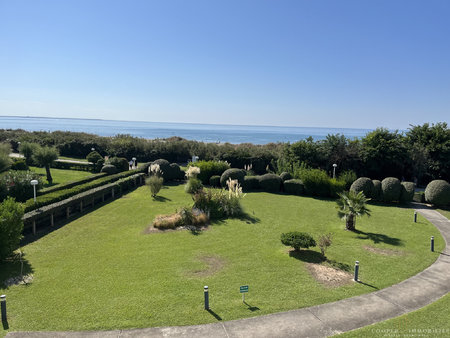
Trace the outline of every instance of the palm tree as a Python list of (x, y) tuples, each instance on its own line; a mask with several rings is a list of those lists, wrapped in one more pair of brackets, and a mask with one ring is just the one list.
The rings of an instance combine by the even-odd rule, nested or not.
[(346, 221), (346, 229), (353, 231), (355, 230), (355, 225), (356, 217), (361, 217), (365, 215), (370, 216), (370, 210), (366, 206), (366, 204), (370, 199), (365, 196), (362, 191), (358, 193), (351, 191), (338, 194), (340, 198), (337, 201), (338, 216)]
[(57, 148), (45, 147), (40, 147), (35, 150), (35, 151), (33, 155), (34, 161), (39, 165), (45, 167), (46, 170), (47, 180), (49, 184), (52, 184), (52, 177), (50, 171), (50, 165), (57, 159), (59, 155), (57, 150), (55, 149)]

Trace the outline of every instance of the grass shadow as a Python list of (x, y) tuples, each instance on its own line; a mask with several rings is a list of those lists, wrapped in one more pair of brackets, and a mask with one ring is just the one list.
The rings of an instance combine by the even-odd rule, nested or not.
[(7, 330), (9, 329), (9, 325), (7, 320), (2, 320), (2, 322), (3, 330)]
[(13, 278), (21, 275), (22, 270), (22, 276), (25, 276), (34, 272), (33, 268), (29, 262), (26, 258), (26, 253), (24, 253), (22, 257), (22, 264), (20, 260), (17, 255), (8, 258), (0, 262), (0, 286), (8, 287), (5, 283), (9, 278)]
[(380, 242), (391, 245), (398, 246), (403, 246), (403, 242), (401, 239), (382, 234), (370, 232), (365, 232), (360, 230), (355, 229), (355, 230), (351, 231), (359, 235), (355, 238), (362, 239), (368, 239), (374, 242), (375, 243), (380, 243)]
[(163, 196), (156, 196), (154, 197), (153, 198), (154, 201), (163, 202), (170, 201), (172, 200)]
[(327, 258), (326, 263), (328, 264), (332, 267), (343, 271), (350, 272), (354, 269), (353, 268), (351, 265), (344, 263), (338, 262), (334, 260), (328, 260)]
[(244, 301), (243, 303), (248, 307), (248, 311), (249, 310), (252, 312), (258, 311), (261, 309), (258, 307), (252, 306), (246, 302)]
[(251, 224), (260, 223), (260, 219), (254, 215), (251, 215), (247, 213), (245, 213), (239, 217), (236, 217), (239, 219), (246, 222), (247, 224)]
[(367, 286), (374, 289), (379, 290), (379, 288), (370, 284), (363, 282), (359, 280), (358, 279), (357, 283)]
[(314, 263), (319, 264), (325, 261), (326, 260), (321, 253), (311, 250), (303, 250), (295, 251), (297, 250), (293, 250), (289, 251), (289, 256), (302, 261), (309, 263)]
[(221, 321), (222, 321), (222, 317), (221, 317), (216, 313), (212, 310), (211, 309), (207, 309), (207, 310), (216, 320)]

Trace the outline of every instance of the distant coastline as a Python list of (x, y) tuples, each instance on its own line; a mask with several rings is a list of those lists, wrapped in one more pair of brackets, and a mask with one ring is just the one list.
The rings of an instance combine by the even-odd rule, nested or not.
[(373, 129), (343, 128), (299, 127), (277, 126), (260, 126), (192, 123), (158, 122), (126, 121), (94, 119), (39, 117), (6, 116), (0, 116), (0, 129), (23, 129), (29, 131), (63, 131), (84, 132), (104, 136), (114, 136), (120, 134), (124, 134), (151, 139), (161, 138), (180, 137), (190, 140), (217, 143), (245, 143), (262, 144), (282, 142), (294, 142), (311, 137), (315, 140), (325, 139), (328, 134), (342, 134), (351, 139), (363, 137)]

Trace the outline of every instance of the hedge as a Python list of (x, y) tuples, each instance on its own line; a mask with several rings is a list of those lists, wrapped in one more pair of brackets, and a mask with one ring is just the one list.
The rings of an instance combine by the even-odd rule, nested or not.
[(303, 195), (305, 191), (305, 189), (304, 185), (302, 181), (298, 179), (290, 179), (292, 180), (288, 180), (284, 181), (283, 185), (284, 189), (284, 192), (288, 194), (299, 195)]
[(220, 176), (216, 175), (214, 175), (210, 177), (209, 182), (210, 186), (215, 187), (220, 187)]
[(260, 189), (260, 181), (259, 176), (245, 176), (242, 185), (244, 191), (249, 191), (256, 190)]
[(291, 180), (292, 179), (292, 175), (288, 172), (282, 172), (280, 175), (281, 180), (284, 182), (288, 180)]
[(246, 172), (244, 169), (230, 168), (232, 169), (229, 169), (225, 170), (221, 176), (220, 181), (222, 187), (226, 187), (226, 183), (229, 178), (233, 180), (237, 179), (242, 186)]
[(374, 186), (372, 181), (370, 178), (366, 177), (360, 177), (351, 184), (350, 191), (357, 193), (358, 193), (362, 191), (366, 197), (372, 197), (373, 195)]
[(409, 202), (413, 201), (414, 194), (415, 190), (415, 184), (412, 182), (401, 182), (402, 188), (400, 197), (400, 201), (403, 202)]
[(208, 184), (211, 177), (217, 175), (219, 176), (223, 174), (224, 171), (230, 168), (230, 166), (227, 162), (221, 161), (198, 161), (194, 163), (190, 162), (187, 166), (194, 166), (200, 168), (200, 174), (196, 177), (204, 184)]
[(400, 201), (400, 199), (402, 188), (400, 181), (397, 178), (393, 177), (389, 177), (384, 179), (381, 183), (383, 198), (384, 201), (387, 202)]
[(268, 192), (279, 192), (281, 189), (282, 184), (282, 180), (278, 175), (269, 173), (265, 174), (258, 177), (259, 181), (259, 185), (262, 190)]
[(378, 201), (382, 201), (383, 199), (382, 190), (381, 181), (377, 180), (372, 180), (373, 185), (373, 189), (371, 198), (374, 200)]
[(37, 195), (40, 196), (53, 192), (66, 189), (69, 189), (77, 185), (79, 185), (93, 181), (98, 179), (107, 175), (106, 173), (100, 173), (98, 174), (93, 174), (92, 176), (63, 184), (59, 184), (54, 186), (42, 189), (37, 192)]
[(425, 200), (430, 203), (439, 206), (446, 206), (450, 204), (450, 184), (444, 180), (432, 180), (427, 186), (425, 190)]
[(72, 162), (69, 160), (56, 160), (52, 163), (51, 168), (64, 169), (78, 170), (85, 171), (93, 171), (95, 168), (94, 164), (89, 162)]
[(100, 173), (105, 173), (109, 175), (115, 174), (119, 171), (116, 167), (115, 165), (111, 164), (107, 164), (103, 166), (102, 167), (100, 171), (102, 172)]

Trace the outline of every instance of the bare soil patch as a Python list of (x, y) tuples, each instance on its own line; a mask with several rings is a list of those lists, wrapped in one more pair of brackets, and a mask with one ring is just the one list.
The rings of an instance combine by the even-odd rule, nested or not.
[(353, 277), (351, 273), (333, 268), (322, 264), (311, 263), (307, 263), (306, 266), (308, 270), (315, 279), (320, 283), (325, 286), (330, 287), (339, 287), (351, 283)]
[(167, 233), (177, 231), (187, 230), (192, 232), (195, 233), (208, 230), (210, 228), (207, 226), (184, 226), (178, 227), (174, 229), (161, 229), (154, 227), (150, 224), (143, 232), (143, 234), (160, 233)]
[(197, 259), (205, 264), (208, 265), (204, 268), (197, 270), (192, 271), (187, 274), (191, 276), (194, 277), (206, 277), (214, 275), (214, 274), (223, 269), (226, 264), (225, 260), (217, 256), (202, 256)]
[(397, 256), (404, 255), (404, 252), (391, 249), (386, 249), (378, 248), (370, 246), (363, 246), (364, 249), (370, 252), (385, 256)]
[(8, 289), (10, 286), (17, 285), (25, 285), (30, 284), (33, 280), (33, 276), (32, 274), (28, 274), (28, 275), (12, 277), (7, 279), (4, 283), (4, 284)]

